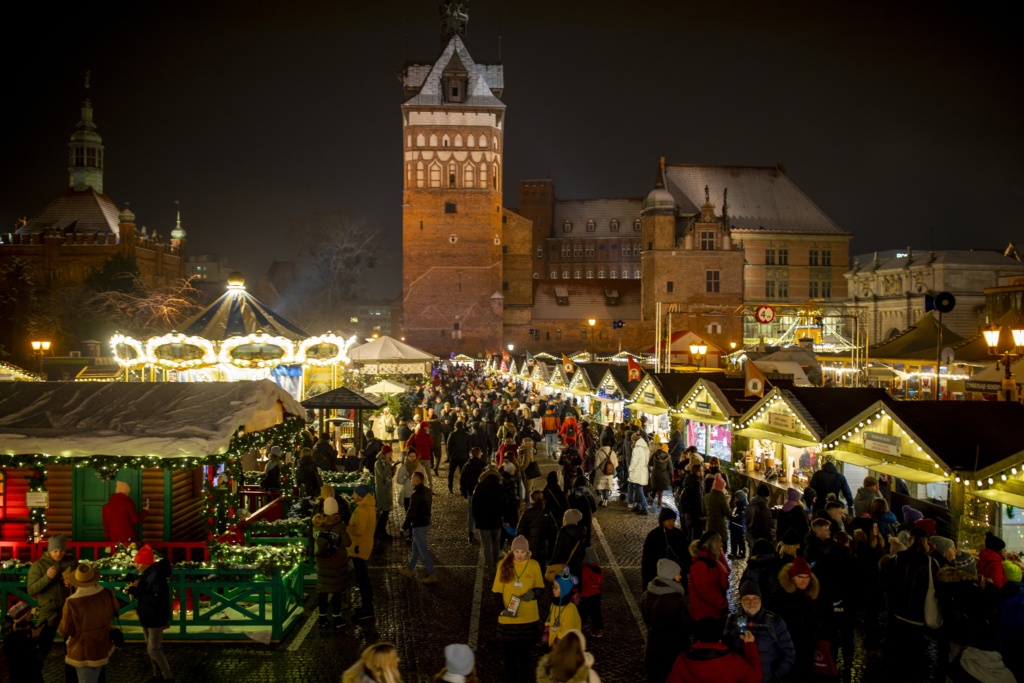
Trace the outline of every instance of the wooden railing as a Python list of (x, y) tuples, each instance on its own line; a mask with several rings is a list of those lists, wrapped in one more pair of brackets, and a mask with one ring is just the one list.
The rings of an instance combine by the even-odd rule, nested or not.
[[(173, 563), (184, 561), (209, 561), (209, 550), (205, 542), (195, 542), (155, 541), (147, 544), (165, 556)], [(27, 541), (0, 541), (0, 560), (16, 559), (26, 562), (35, 562), (47, 552), (47, 540), (36, 543)], [(94, 560), (113, 553), (116, 544), (106, 541), (67, 541), (67, 555), (78, 560)]]

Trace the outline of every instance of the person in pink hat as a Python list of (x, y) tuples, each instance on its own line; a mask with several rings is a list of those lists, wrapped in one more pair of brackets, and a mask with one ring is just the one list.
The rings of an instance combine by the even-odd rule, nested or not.
[(142, 573), (138, 580), (127, 588), (127, 593), (137, 601), (136, 611), (142, 627), (153, 672), (153, 680), (168, 682), (173, 681), (169, 663), (161, 648), (163, 630), (169, 623), (171, 615), (171, 607), (168, 583), (171, 573), (171, 565), (167, 559), (157, 559), (152, 548), (148, 544), (141, 547), (134, 557), (135, 568)]

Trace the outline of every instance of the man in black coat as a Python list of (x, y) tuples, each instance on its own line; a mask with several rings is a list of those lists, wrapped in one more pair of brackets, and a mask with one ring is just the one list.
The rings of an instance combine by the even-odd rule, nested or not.
[(314, 464), (320, 469), (332, 472), (336, 470), (336, 465), (338, 454), (337, 450), (331, 445), (328, 434), (324, 431), (320, 436), (318, 441), (313, 449)]
[(470, 460), (462, 469), (460, 476), (460, 491), (462, 496), (467, 499), (468, 507), (467, 521), (468, 533), (470, 543), (478, 542), (474, 535), (475, 523), (473, 511), (473, 496), (480, 476), (483, 472), (487, 462), (483, 457), (481, 449), (474, 446), (470, 451)]
[(485, 570), (492, 575), (496, 569), (500, 544), (500, 536), (504, 520), (508, 517), (502, 479), (496, 468), (488, 467), (481, 474), (473, 494), (471, 510), (477, 528), (480, 532), (485, 561)]
[(827, 502), (827, 495), (831, 493), (835, 494), (837, 501), (842, 494), (851, 515), (854, 511), (854, 499), (845, 476), (837, 471), (835, 464), (835, 457), (828, 453), (824, 457), (825, 463), (821, 469), (813, 475), (808, 485), (818, 493), (813, 512), (824, 509)]
[(576, 508), (569, 508), (563, 515), (563, 524), (557, 533), (549, 564), (568, 564), (573, 575), (578, 577), (582, 575), (582, 563), (587, 545), (586, 540), (586, 530), (578, 524), (582, 521), (582, 514)]
[(134, 564), (142, 576), (126, 590), (137, 602), (137, 613), (143, 632), (154, 678), (169, 681), (173, 678), (168, 660), (161, 650), (163, 630), (170, 620), (171, 614), (171, 605), (168, 584), (168, 580), (171, 575), (171, 566), (167, 559), (156, 560), (153, 550), (149, 545), (143, 545), (135, 555)]
[(424, 485), (425, 474), (418, 470), (412, 474), (413, 493), (410, 499), (410, 505), (403, 526), (403, 530), (411, 530), (412, 540), (412, 547), (408, 567), (401, 567), (397, 570), (400, 574), (408, 578), (413, 578), (413, 571), (421, 557), (428, 575), (421, 580), (425, 584), (436, 584), (438, 580), (430, 551), (427, 545), (427, 535), (431, 522), (432, 498), (432, 491)]
[(641, 585), (645, 588), (657, 575), (657, 565), (659, 560), (663, 558), (670, 559), (681, 567), (683, 576), (688, 576), (690, 563), (692, 559), (689, 552), (689, 539), (683, 531), (676, 527), (676, 514), (672, 509), (663, 508), (659, 514), (659, 526), (650, 531), (644, 541), (641, 564)]
[(372, 430), (367, 430), (365, 434), (366, 440), (366, 444), (362, 452), (362, 459), (361, 468), (373, 472), (376, 464), (376, 460), (383, 446), (383, 442), (374, 434)]
[(448, 457), (448, 484), (450, 493), (454, 493), (454, 479), (455, 471), (464, 467), (469, 460), (471, 445), (471, 440), (463, 422), (458, 421), (448, 438), (446, 446)]

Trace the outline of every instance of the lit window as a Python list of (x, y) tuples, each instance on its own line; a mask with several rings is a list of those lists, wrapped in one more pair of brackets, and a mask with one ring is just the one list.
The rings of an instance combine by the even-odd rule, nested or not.
[(430, 169), (430, 187), (435, 188), (441, 188), (441, 170), (440, 166), (436, 165), (432, 165)]

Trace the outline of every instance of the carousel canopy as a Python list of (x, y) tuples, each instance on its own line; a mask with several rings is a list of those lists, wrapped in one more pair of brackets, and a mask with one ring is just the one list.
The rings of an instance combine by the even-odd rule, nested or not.
[(399, 361), (422, 362), (438, 360), (435, 356), (387, 336), (382, 336), (366, 344), (350, 349), (348, 355), (351, 360), (366, 363), (385, 361)]
[(269, 380), (246, 382), (176, 383), (83, 383), (59, 382), (31, 383), (20, 382), (0, 384), (0, 453), (12, 455), (39, 454), (69, 457), (89, 457), (95, 455), (152, 456), (169, 458), (203, 456), (226, 452), (236, 430), (243, 425), (254, 432), (272, 426), (281, 421), (281, 411), (298, 416), (304, 415), (304, 410), (285, 390)]
[(284, 337), (294, 342), (307, 338), (309, 335), (265, 306), (245, 290), (243, 281), (236, 284), (229, 284), (228, 290), (208, 307), (184, 325), (184, 334), (199, 337), (213, 341), (223, 341), (231, 338), (262, 332), (268, 335)]

